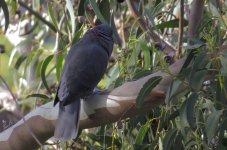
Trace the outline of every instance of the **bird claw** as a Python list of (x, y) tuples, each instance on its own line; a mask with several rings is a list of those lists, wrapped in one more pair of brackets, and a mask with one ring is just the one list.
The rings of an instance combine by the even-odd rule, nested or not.
[(95, 88), (92, 94), (93, 95), (97, 95), (95, 94), (102, 95), (106, 94), (110, 92), (110, 90), (100, 90), (96, 88)]
[(92, 91), (94, 92), (91, 92), (91, 93), (87, 95), (82, 97), (82, 99), (86, 101), (87, 100), (91, 97), (95, 95), (102, 95), (106, 94), (110, 92), (110, 90), (100, 90), (96, 88)]

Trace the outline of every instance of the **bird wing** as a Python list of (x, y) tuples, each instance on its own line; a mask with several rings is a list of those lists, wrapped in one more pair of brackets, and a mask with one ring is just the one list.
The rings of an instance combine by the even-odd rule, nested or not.
[[(69, 52), (65, 62), (60, 83), (57, 92), (58, 98), (55, 103), (57, 103), (57, 101), (63, 101), (64, 105), (68, 104), (69, 103), (74, 100), (74, 97), (79, 97), (87, 95), (92, 92), (94, 88), (98, 83), (101, 79), (104, 73), (105, 73), (106, 67), (108, 60), (108, 55), (102, 46), (94, 40), (87, 38), (87, 40), (83, 39), (78, 43), (73, 46)], [(87, 41), (87, 43), (86, 44), (83, 42)]]

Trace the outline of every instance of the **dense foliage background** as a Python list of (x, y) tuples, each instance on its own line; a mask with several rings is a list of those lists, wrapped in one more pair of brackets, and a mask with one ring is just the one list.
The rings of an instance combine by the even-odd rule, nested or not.
[[(54, 0), (49, 1), (43, 0), (0, 0), (0, 7), (0, 94), (0, 103), (2, 107), (0, 114), (0, 131), (6, 129), (21, 117), (9, 91), (15, 94), (21, 112), (25, 114), (32, 110), (36, 107), (53, 99), (60, 76), (65, 56), (71, 45), (75, 43), (89, 29), (94, 25), (94, 20), (99, 19), (103, 22), (109, 23), (113, 27), (115, 44), (114, 49), (107, 72), (98, 86), (101, 89), (112, 89), (127, 81), (135, 80), (144, 76), (160, 70), (172, 76), (173, 81), (167, 89), (165, 104), (155, 108), (149, 112), (111, 124), (91, 129), (84, 130), (75, 142), (57, 143), (51, 140), (47, 141), (44, 145), (49, 149), (61, 148), (114, 149), (226, 149), (227, 145), (227, 90), (227, 40), (227, 2), (222, 0), (208, 0), (197, 6), (202, 12), (202, 17), (189, 18), (192, 8), (192, 0), (126, 0), (126, 2), (120, 3), (114, 0), (85, 0), (75, 1), (65, 0), (60, 1)], [(167, 67), (183, 56), (187, 58), (178, 76), (171, 75)], [(188, 28), (190, 21), (199, 22), (191, 34)], [(143, 100), (138, 97), (137, 104), (141, 104)]]

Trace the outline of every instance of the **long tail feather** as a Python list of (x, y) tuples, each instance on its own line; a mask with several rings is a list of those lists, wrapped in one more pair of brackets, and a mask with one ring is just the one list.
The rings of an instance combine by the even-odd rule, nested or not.
[(59, 108), (59, 115), (56, 124), (55, 130), (54, 137), (60, 140), (67, 140), (76, 138), (78, 133), (79, 125), (80, 110), (81, 104), (80, 99), (76, 99), (78, 100), (74, 100), (73, 103), (70, 104), (65, 106), (61, 105), (61, 103), (60, 101)]

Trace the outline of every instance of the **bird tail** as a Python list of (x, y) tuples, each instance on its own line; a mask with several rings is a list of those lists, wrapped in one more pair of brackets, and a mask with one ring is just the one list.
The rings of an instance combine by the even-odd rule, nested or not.
[(60, 101), (59, 108), (59, 113), (58, 118), (56, 124), (54, 135), (54, 137), (60, 140), (67, 140), (76, 138), (78, 133), (79, 125), (80, 110), (81, 104), (80, 99), (76, 99), (71, 103), (65, 106), (62, 105)]

